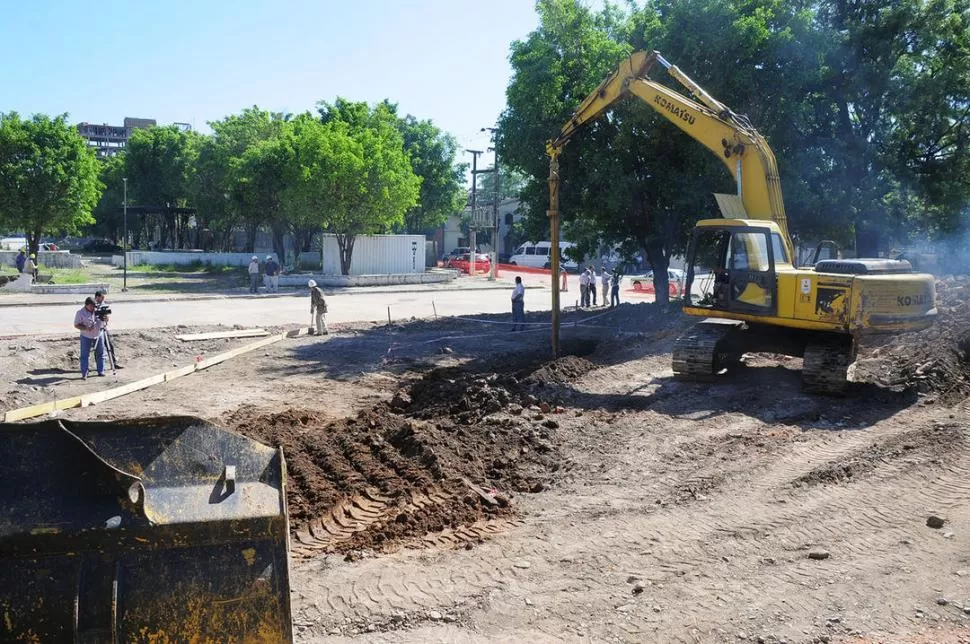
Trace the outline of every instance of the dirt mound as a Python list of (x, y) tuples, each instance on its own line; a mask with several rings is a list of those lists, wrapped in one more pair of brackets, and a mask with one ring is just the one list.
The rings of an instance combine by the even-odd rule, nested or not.
[(526, 381), (530, 383), (555, 384), (567, 384), (574, 383), (578, 378), (595, 369), (597, 365), (584, 358), (573, 356), (565, 356), (541, 366), (528, 376)]
[(441, 417), (452, 417), (465, 424), (479, 421), (483, 417), (506, 408), (513, 403), (523, 404), (524, 400), (518, 378), (510, 374), (482, 373), (469, 373), (465, 367), (453, 367), (432, 370), (423, 378), (408, 389), (398, 392), (391, 404), (394, 408), (412, 417), (426, 419)]
[(942, 402), (950, 404), (958, 402), (970, 395), (970, 277), (952, 278), (937, 281), (937, 303), (939, 311), (937, 322), (933, 327), (921, 332), (897, 336), (888, 343), (870, 350), (863, 350), (859, 356), (869, 363), (862, 368), (881, 384), (911, 388), (924, 393), (937, 395)]
[(457, 367), (431, 370), (423, 379), (398, 392), (390, 406), (381, 403), (350, 418), (333, 421), (316, 412), (294, 409), (268, 414), (244, 408), (225, 418), (230, 428), (270, 445), (282, 445), (288, 468), (288, 499), (295, 551), (382, 549), (439, 535), (438, 541), (455, 543), (482, 538), (494, 530), (495, 522), (514, 516), (510, 495), (514, 492), (539, 492), (562, 466), (558, 449), (556, 411), (527, 394), (516, 376), (470, 372)]

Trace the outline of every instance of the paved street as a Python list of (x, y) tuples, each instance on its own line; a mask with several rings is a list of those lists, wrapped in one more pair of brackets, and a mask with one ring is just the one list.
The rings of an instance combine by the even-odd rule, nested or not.
[[(112, 328), (118, 331), (184, 324), (189, 325), (239, 324), (247, 327), (310, 323), (309, 296), (285, 295), (277, 297), (242, 297), (161, 301), (117, 301), (113, 303)], [(412, 317), (432, 318), (436, 310), (439, 316), (510, 312), (510, 289), (429, 291), (425, 292), (386, 292), (341, 294), (328, 296), (328, 322), (374, 321), (387, 322), (389, 306), (392, 320), (408, 320)], [(77, 333), (72, 327), (73, 317), (83, 301), (83, 296), (78, 296), (77, 302), (45, 306), (0, 307), (0, 335)], [(549, 289), (529, 288), (526, 295), (526, 310), (548, 310), (550, 305)]]
[[(152, 297), (141, 294), (108, 294), (114, 312), (110, 323), (116, 331), (179, 325), (241, 325), (247, 327), (310, 323), (309, 298), (304, 289), (298, 294), (290, 289), (277, 296), (216, 295), (212, 298), (165, 296)], [(510, 298), (514, 275), (510, 273), (491, 283), (481, 278), (463, 278), (463, 284), (343, 289), (328, 296), (328, 322), (387, 321), (389, 307), (392, 320), (408, 320), (412, 317), (423, 318), (491, 313), (510, 313)], [(0, 298), (0, 335), (40, 335), (77, 332), (72, 328), (73, 316), (83, 302), (85, 295), (8, 295)], [(547, 275), (522, 274), (526, 288), (526, 311), (548, 311), (551, 307), (551, 294)], [(567, 292), (560, 294), (563, 307), (576, 305), (579, 297), (578, 276), (570, 275)], [(627, 282), (621, 296), (622, 301), (652, 301), (653, 296), (634, 292)]]

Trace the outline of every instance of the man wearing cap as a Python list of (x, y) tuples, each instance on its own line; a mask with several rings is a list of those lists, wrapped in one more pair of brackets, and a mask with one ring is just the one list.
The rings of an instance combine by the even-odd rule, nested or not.
[(18, 273), (23, 273), (27, 257), (24, 249), (20, 249), (20, 250), (16, 258), (16, 266)]
[(121, 369), (122, 365), (117, 360), (115, 350), (114, 340), (109, 331), (108, 327), (111, 310), (105, 299), (106, 292), (100, 289), (95, 292), (94, 299), (96, 307), (96, 316), (102, 323), (102, 339), (106, 354), (110, 360), (113, 370)]
[(275, 293), (278, 292), (280, 264), (274, 259), (272, 255), (267, 255), (264, 269), (265, 273), (267, 291)]
[(89, 356), (92, 346), (95, 350), (97, 372), (98, 376), (104, 376), (104, 364), (105, 350), (102, 336), (103, 322), (95, 315), (96, 305), (94, 298), (87, 297), (83, 307), (77, 311), (74, 320), (74, 327), (80, 331), (80, 367), (82, 379), (87, 379), (89, 367)]
[(248, 272), (250, 283), (249, 292), (254, 294), (258, 292), (258, 281), (260, 270), (258, 257), (253, 255), (248, 266)]
[(311, 298), (311, 318), (315, 318), (315, 327), (316, 335), (328, 335), (328, 331), (325, 316), (328, 309), (324, 298), (324, 294), (315, 281), (311, 279), (307, 284)]

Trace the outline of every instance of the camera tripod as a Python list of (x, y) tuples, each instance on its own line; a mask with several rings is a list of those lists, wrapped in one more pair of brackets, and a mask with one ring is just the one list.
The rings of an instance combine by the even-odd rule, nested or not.
[(103, 328), (101, 334), (101, 340), (104, 344), (104, 348), (105, 356), (109, 362), (112, 370), (112, 375), (117, 375), (117, 370), (119, 366), (115, 355), (115, 351), (113, 343), (111, 339), (110, 333), (107, 328)]

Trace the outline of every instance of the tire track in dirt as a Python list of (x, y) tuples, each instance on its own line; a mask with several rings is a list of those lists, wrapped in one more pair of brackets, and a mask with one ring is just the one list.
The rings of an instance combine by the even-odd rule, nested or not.
[[(448, 606), (458, 597), (472, 596), (507, 586), (510, 573), (522, 586), (514, 562), (525, 559), (531, 562), (526, 575), (532, 580), (529, 592), (539, 595), (567, 579), (555, 574), (554, 562), (562, 557), (587, 559), (595, 569), (653, 569), (648, 577), (655, 585), (674, 586), (688, 594), (695, 577), (731, 578), (735, 565), (720, 560), (729, 545), (744, 541), (743, 562), (756, 571), (749, 579), (734, 581), (730, 595), (764, 597), (768, 589), (777, 597), (785, 597), (793, 588), (819, 584), (819, 579), (836, 578), (900, 565), (903, 557), (891, 548), (913, 531), (908, 526), (898, 526), (901, 516), (921, 517), (925, 497), (939, 501), (937, 491), (927, 486), (928, 491), (901, 509), (890, 481), (915, 489), (923, 478), (922, 473), (885, 471), (883, 475), (839, 485), (820, 485), (810, 488), (805, 507), (795, 508), (768, 498), (735, 495), (730, 480), (708, 502), (669, 506), (648, 514), (620, 510), (620, 514), (606, 513), (591, 521), (577, 522), (569, 533), (572, 546), (563, 541), (544, 541), (536, 538), (536, 526), (515, 532), (499, 543), (490, 544), (480, 558), (461, 561), (462, 577), (449, 576), (446, 584), (430, 570), (423, 570), (420, 577), (408, 572), (412, 592), (420, 591), (420, 606)], [(794, 498), (800, 491), (791, 489), (792, 471), (802, 473), (813, 470), (811, 462), (797, 466), (761, 463), (755, 465), (764, 481), (756, 480), (755, 489), (776, 495), (781, 481), (781, 491)], [(961, 480), (970, 466), (964, 458), (952, 463), (940, 478), (939, 489), (963, 488)], [(804, 544), (839, 539), (833, 560), (808, 562)], [(350, 600), (366, 601), (371, 610), (380, 611), (383, 604), (396, 603), (381, 598), (379, 587), (363, 594), (360, 588)], [(603, 580), (587, 577), (583, 579), (593, 592), (604, 592), (610, 587)], [(781, 601), (765, 601), (760, 608), (776, 612), (792, 610)], [(789, 558), (767, 568), (760, 562), (763, 558), (777, 555), (788, 551)], [(825, 451), (836, 456), (852, 453), (858, 445), (849, 444)], [(817, 600), (809, 603), (810, 610), (825, 611), (824, 591)], [(670, 525), (677, 525), (677, 543), (665, 543)], [(669, 609), (676, 619), (689, 619), (690, 611)], [(848, 527), (837, 516), (854, 516), (860, 517)], [(872, 558), (872, 551), (887, 551), (885, 556)], [(922, 566), (924, 562), (910, 558), (909, 565)], [(365, 585), (370, 583), (364, 575), (357, 583)], [(865, 491), (847, 489), (851, 486), (863, 486)], [(583, 516), (582, 508), (573, 508), (577, 516)], [(732, 562), (740, 555), (731, 551)]]

